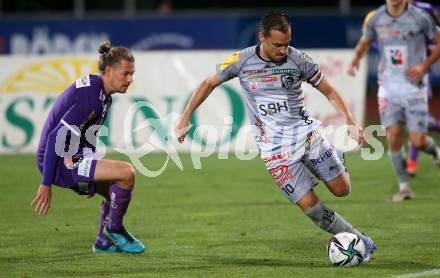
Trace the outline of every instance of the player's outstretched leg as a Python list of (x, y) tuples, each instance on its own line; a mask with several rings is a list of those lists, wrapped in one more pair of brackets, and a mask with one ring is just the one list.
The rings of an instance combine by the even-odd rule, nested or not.
[(440, 149), (436, 144), (433, 138), (429, 136), (426, 136), (426, 143), (424, 148), (423, 149), (424, 152), (432, 156), (437, 166), (440, 168)]
[(97, 237), (92, 249), (95, 253), (114, 253), (119, 252), (118, 248), (104, 235), (103, 231), (106, 224), (107, 224), (110, 205), (108, 201), (106, 200), (102, 200), (100, 209), (99, 222)]
[(436, 144), (433, 138), (422, 133), (410, 132), (409, 135), (411, 141), (414, 146), (420, 150), (432, 156), (437, 166), (440, 168), (440, 149)]
[(315, 224), (323, 230), (330, 233), (334, 235), (335, 234), (343, 232), (348, 232), (353, 233), (359, 236), (364, 242), (366, 248), (366, 252), (363, 259), (365, 263), (371, 260), (371, 254), (375, 252), (376, 246), (370, 237), (363, 234), (357, 230), (341, 216), (337, 213), (324, 205), (320, 201), (314, 191), (309, 191), (297, 204), (303, 211), (305, 215), (309, 217)]
[(110, 186), (109, 192), (110, 200), (109, 217), (107, 225), (104, 228), (104, 233), (121, 252), (138, 254), (144, 252), (145, 248), (143, 244), (129, 233), (123, 225), (123, 217), (126, 212), (132, 196), (132, 191), (121, 187), (117, 183)]

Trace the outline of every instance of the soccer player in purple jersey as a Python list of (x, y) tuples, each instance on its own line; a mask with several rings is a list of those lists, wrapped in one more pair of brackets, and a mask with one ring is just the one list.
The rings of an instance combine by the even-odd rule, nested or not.
[[(424, 10), (431, 15), (434, 21), (439, 28), (440, 26), (440, 15), (434, 6), (430, 3), (413, 0), (408, 1), (415, 6)], [(410, 176), (415, 176), (417, 169), (417, 163), (419, 152), (409, 141), (409, 157), (407, 161), (407, 171)], [(429, 112), (428, 130), (440, 132), (440, 120), (437, 119)], [(428, 99), (431, 99), (433, 95), (432, 88), (431, 80), (432, 76), (431, 69), (428, 72)], [(428, 45), (428, 56), (430, 51), (434, 46), (431, 41), (427, 41)]]
[(102, 159), (98, 160), (95, 155), (96, 145), (96, 134), (105, 120), (112, 101), (112, 93), (125, 93), (132, 82), (135, 69), (135, 60), (130, 50), (124, 47), (111, 47), (109, 42), (104, 42), (99, 48), (100, 55), (98, 65), (101, 75), (85, 75), (68, 87), (56, 100), (46, 120), (42, 131), (36, 156), (39, 170), (42, 174), (42, 180), (32, 204), (39, 215), (46, 215), (50, 207), (51, 201), (51, 188), (52, 184), (71, 189), (81, 195), (92, 196), (96, 193), (104, 197), (102, 201), (99, 216), (99, 224), (97, 238), (92, 250), (97, 253), (143, 253), (145, 246), (127, 231), (123, 224), (123, 218), (131, 201), (135, 178), (135, 171), (130, 163), (119, 161)]

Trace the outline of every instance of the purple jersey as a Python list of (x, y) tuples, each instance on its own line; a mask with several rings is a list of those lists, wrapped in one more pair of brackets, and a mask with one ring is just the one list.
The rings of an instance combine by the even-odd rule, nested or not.
[[(67, 160), (70, 159), (75, 163), (75, 159), (80, 158), (89, 150), (95, 152), (97, 127), (96, 126), (102, 125), (105, 120), (109, 108), (111, 104), (111, 97), (105, 93), (102, 80), (100, 76), (92, 75), (87, 75), (79, 79), (65, 90), (56, 100), (47, 118), (43, 127), (36, 155), (39, 169), (43, 172), (42, 184), (50, 185), (54, 182), (56, 167), (59, 159)], [(66, 136), (59, 137), (64, 141), (60, 143), (66, 152), (75, 145), (78, 147), (75, 152), (67, 157), (61, 157), (57, 154), (60, 150), (55, 151), (55, 145), (59, 139), (57, 135), (63, 127)]]

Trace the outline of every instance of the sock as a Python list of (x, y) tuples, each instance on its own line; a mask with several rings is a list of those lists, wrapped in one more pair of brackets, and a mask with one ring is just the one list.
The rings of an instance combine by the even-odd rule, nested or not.
[(323, 205), (319, 200), (312, 208), (308, 209), (305, 213), (313, 222), (323, 230), (328, 232), (332, 234), (335, 234), (343, 232), (348, 232), (353, 233), (357, 235), (362, 238), (366, 237), (357, 230), (337, 213)]
[(96, 245), (101, 248), (106, 249), (111, 243), (103, 233), (103, 229), (106, 224), (107, 224), (110, 205), (108, 201), (106, 200), (102, 200), (100, 209), (99, 220), (98, 232), (95, 244)]
[(428, 136), (426, 136), (426, 144), (424, 149), (423, 150), (424, 152), (433, 156), (433, 158), (437, 160), (440, 159), (440, 155), (437, 147), (435, 142), (432, 137)]
[(110, 198), (110, 202), (109, 217), (108, 226), (110, 230), (119, 231), (122, 226), (123, 218), (126, 212), (131, 199), (132, 194), (131, 190), (124, 189), (120, 187), (116, 184), (110, 186), (109, 192)]
[(406, 156), (404, 152), (403, 147), (402, 150), (397, 152), (388, 151), (388, 154), (399, 184), (399, 187), (400, 191), (401, 191), (408, 188), (409, 186), (410, 178), (407, 172), (406, 167)]
[(410, 160), (415, 161), (417, 161), (419, 153), (419, 152), (410, 142), (409, 144), (408, 143), (409, 147)]

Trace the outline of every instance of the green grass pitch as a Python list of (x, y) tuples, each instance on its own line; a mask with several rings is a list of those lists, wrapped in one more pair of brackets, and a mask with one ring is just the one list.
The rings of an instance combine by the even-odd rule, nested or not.
[[(419, 174), (413, 181), (416, 199), (396, 205), (386, 200), (397, 188), (387, 156), (378, 161), (363, 161), (356, 152), (347, 156), (347, 165), (351, 172), (352, 192), (347, 198), (336, 198), (321, 183), (316, 190), (326, 205), (336, 210), (357, 228), (373, 237), (378, 247), (373, 262), (353, 268), (335, 268), (329, 264), (326, 254), (326, 244), (330, 235), (320, 230), (281, 194), (260, 160), (240, 161), (231, 156), (229, 160), (218, 160), (216, 156), (202, 159), (202, 170), (194, 170), (189, 155), (180, 155), (183, 161), (184, 172), (171, 163), (163, 174), (155, 179), (137, 175), (134, 197), (124, 223), (147, 247), (146, 253), (138, 256), (121, 254), (113, 255), (96, 255), (90, 251), (96, 235), (100, 197), (87, 199), (68, 190), (54, 187), (52, 207), (46, 217), (37, 217), (30, 205), (39, 184), (40, 178), (33, 155), (0, 156), (1, 193), (0, 198), (0, 277), (237, 277), (387, 277), (432, 270), (438, 273), (440, 266), (440, 175), (430, 157), (421, 154)], [(143, 164), (150, 168), (161, 168), (165, 159), (164, 155), (148, 155)], [(114, 159), (127, 159), (121, 156), (109, 156)]]

